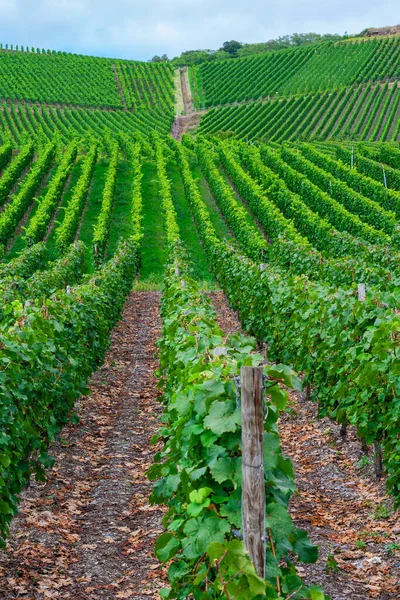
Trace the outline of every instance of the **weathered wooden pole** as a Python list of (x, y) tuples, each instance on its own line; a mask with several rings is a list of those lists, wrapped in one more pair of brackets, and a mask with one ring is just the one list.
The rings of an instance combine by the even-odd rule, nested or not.
[(385, 170), (383, 162), (382, 164), (383, 178), (383, 179), (386, 190), (387, 188), (387, 182)]
[(263, 367), (241, 367), (241, 402), (242, 424), (242, 509), (243, 541), (259, 576), (265, 577), (265, 493), (263, 449), (264, 445), (263, 387), (262, 382)]

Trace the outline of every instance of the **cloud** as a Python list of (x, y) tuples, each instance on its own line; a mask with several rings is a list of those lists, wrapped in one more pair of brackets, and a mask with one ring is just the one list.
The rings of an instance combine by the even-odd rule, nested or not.
[(238, 0), (202, 0), (197, 2), (182, 0), (37, 0), (0, 0), (0, 39), (3, 43), (18, 44), (107, 56), (133, 58), (146, 60), (155, 54), (167, 53), (172, 57), (187, 49), (206, 48), (219, 48), (226, 39), (237, 39), (243, 42), (259, 42), (294, 32), (343, 33), (356, 33), (369, 26), (397, 25), (398, 15), (398, 0), (383, 0), (379, 3), (374, 0), (334, 0), (328, 3), (312, 0), (252, 0), (251, 4)]

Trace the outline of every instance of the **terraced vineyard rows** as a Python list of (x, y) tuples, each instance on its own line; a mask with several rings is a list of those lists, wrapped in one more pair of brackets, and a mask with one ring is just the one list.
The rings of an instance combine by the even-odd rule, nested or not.
[(0, 107), (0, 124), (2, 128), (3, 138), (11, 135), (15, 144), (19, 144), (26, 135), (43, 135), (49, 139), (57, 132), (65, 141), (76, 136), (92, 136), (101, 138), (109, 133), (113, 135), (120, 134), (130, 135), (141, 134), (147, 135), (154, 130), (164, 134), (168, 133), (172, 124), (173, 116), (172, 112), (160, 113), (154, 110), (137, 109), (134, 113), (122, 111), (105, 111), (97, 109), (91, 110), (63, 107), (39, 105), (3, 103)]
[(344, 42), (337, 43), (329, 42), (313, 47), (304, 47), (283, 51), (277, 51), (233, 61), (228, 60), (204, 63), (194, 70), (197, 88), (200, 92), (200, 104), (199, 108), (247, 100), (255, 100), (269, 96), (316, 92), (320, 90), (330, 90), (370, 81), (398, 78), (400, 64), (399, 59), (400, 43), (398, 37), (350, 43)]
[[(124, 104), (129, 108), (162, 106), (168, 110), (172, 108), (174, 100), (172, 86), (172, 73), (168, 64), (148, 64), (132, 61), (122, 61), (56, 52), (44, 54), (27, 51), (22, 48), (14, 51), (2, 51), (0, 65), (0, 84), (2, 98), (14, 101), (25, 101), (64, 104), (87, 107), (122, 108)], [(114, 69), (116, 70), (122, 90), (122, 98), (119, 90)]]
[(345, 139), (358, 139), (372, 141), (395, 141), (399, 139), (400, 97), (398, 82), (392, 84), (360, 85), (354, 88), (344, 88), (339, 91), (320, 92), (314, 95), (290, 96), (283, 99), (275, 99), (212, 109), (203, 116), (198, 131), (205, 134), (214, 134), (220, 132), (226, 132), (240, 139), (259, 139), (277, 142), (300, 139), (314, 140)]

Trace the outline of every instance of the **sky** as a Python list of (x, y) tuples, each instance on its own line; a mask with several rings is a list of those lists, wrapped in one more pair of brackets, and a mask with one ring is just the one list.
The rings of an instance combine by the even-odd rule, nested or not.
[(357, 33), (367, 27), (400, 24), (400, 9), (398, 0), (254, 0), (247, 2), (240, 0), (122, 0), (0, 0), (0, 43), (20, 45), (117, 58), (148, 60), (156, 54), (166, 54), (171, 58), (188, 49), (218, 49), (224, 41), (234, 39), (247, 43), (262, 42), (285, 34), (310, 32), (325, 33)]

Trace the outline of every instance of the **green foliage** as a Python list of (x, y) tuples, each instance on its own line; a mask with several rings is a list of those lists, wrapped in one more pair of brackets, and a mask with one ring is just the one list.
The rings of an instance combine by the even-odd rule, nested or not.
[(391, 553), (395, 553), (400, 551), (400, 544), (399, 542), (396, 542), (392, 543), (385, 545), (385, 548), (386, 552)]
[[(362, 174), (366, 176), (367, 180), (366, 184), (370, 183), (370, 179), (375, 180), (380, 186), (375, 186), (375, 190), (382, 190), (381, 186), (384, 186), (386, 179), (386, 184), (389, 190), (385, 188), (384, 193), (386, 197), (393, 199), (392, 204), (395, 207), (391, 210), (396, 210), (398, 199), (398, 194), (392, 194), (391, 190), (400, 191), (400, 172), (388, 164), (384, 165), (379, 161), (381, 155), (380, 148), (387, 148), (387, 146), (374, 145), (372, 153), (370, 147), (358, 144), (352, 149), (343, 145), (336, 144), (331, 147), (335, 150), (337, 159), (342, 161), (344, 167), (351, 168), (353, 158), (353, 166), (357, 170), (349, 168), (351, 173), (346, 172), (350, 182), (352, 177), (354, 182), (359, 182), (361, 186), (365, 179), (359, 176)], [(389, 152), (397, 151), (391, 148)], [(370, 191), (375, 191), (372, 186)], [(382, 191), (380, 196), (383, 198)], [(395, 161), (396, 166), (399, 163)], [(382, 157), (382, 161), (385, 162)]]
[(48, 172), (54, 160), (56, 149), (55, 142), (48, 142), (40, 153), (37, 160), (33, 165), (27, 176), (23, 181), (17, 192), (11, 198), (3, 211), (0, 215), (0, 242), (5, 244), (13, 233), (28, 208), (34, 199), (34, 195), (38, 189), (43, 179)]
[(239, 51), (242, 46), (240, 42), (233, 40), (224, 42), (220, 50), (225, 52), (232, 56), (233, 58), (237, 56)]
[(329, 554), (326, 561), (325, 568), (325, 573), (329, 575), (329, 574), (334, 573), (338, 573), (339, 571), (338, 563), (335, 558), (333, 554)]
[(44, 243), (38, 243), (31, 247), (26, 249), (8, 263), (0, 263), (0, 278), (21, 278), (25, 279), (31, 276), (36, 271), (44, 267), (48, 259), (48, 252)]
[(30, 163), (34, 155), (35, 149), (35, 145), (33, 141), (30, 140), (22, 146), (16, 157), (12, 160), (7, 168), (3, 172), (0, 181), (0, 204), (4, 203), (12, 188), (18, 180), (24, 170)]
[[(389, 92), (385, 85), (381, 96), (377, 96), (381, 87), (378, 82), (374, 87), (360, 85), (318, 91), (314, 90), (306, 93), (302, 90), (300, 95), (295, 91), (283, 98), (271, 94), (262, 102), (254, 96), (243, 103), (219, 107), (206, 112), (201, 119), (199, 130), (202, 133), (233, 135), (237, 138), (249, 140), (253, 139), (282, 142), (283, 140), (374, 139), (386, 140), (391, 136), (397, 140), (399, 132), (396, 127), (395, 118), (400, 101), (400, 90), (395, 84)], [(202, 100), (198, 100), (198, 104), (204, 104), (204, 87), (200, 80), (200, 73), (194, 78), (196, 90), (200, 88)]]
[[(393, 234), (396, 226), (396, 216), (392, 211), (386, 210), (381, 207), (375, 202), (348, 187), (341, 179), (337, 179), (330, 174), (326, 173), (325, 169), (312, 162), (291, 148), (283, 146), (281, 152), (281, 156), (285, 161), (288, 164), (301, 174), (306, 175), (309, 180), (316, 185), (323, 191), (329, 194), (331, 198), (335, 200), (342, 205), (351, 213), (358, 216), (364, 222), (379, 230), (381, 230), (388, 234)], [(329, 158), (320, 162), (320, 164), (329, 164)], [(313, 150), (311, 150), (312, 158), (315, 156)], [(309, 155), (306, 150), (305, 155)]]
[(94, 227), (93, 234), (93, 250), (95, 261), (97, 265), (101, 264), (104, 258), (108, 241), (112, 211), (114, 200), (116, 181), (119, 152), (118, 144), (114, 144), (112, 150), (103, 192), (101, 209)]
[[(276, 423), (280, 411), (285, 406), (287, 393), (278, 387), (278, 380), (289, 387), (299, 387), (299, 381), (291, 369), (282, 365), (264, 368), (270, 382), (265, 424), (266, 451), (265, 474), (267, 507), (266, 514), (269, 542), (267, 550), (267, 576), (265, 580), (257, 576), (242, 543), (234, 538), (234, 530), (240, 528), (241, 478), (240, 445), (240, 411), (236, 402), (236, 386), (233, 378), (239, 374), (241, 365), (258, 365), (262, 357), (254, 353), (255, 341), (238, 333), (226, 338), (216, 323), (214, 311), (206, 297), (200, 294), (197, 284), (189, 277), (165, 169), (162, 145), (156, 139), (156, 157), (170, 262), (165, 275), (161, 311), (163, 327), (159, 345), (160, 367), (157, 373), (163, 386), (165, 409), (162, 420), (164, 424), (157, 439), (164, 442), (164, 449), (155, 455), (155, 463), (149, 470), (149, 478), (155, 481), (152, 501), (168, 505), (168, 511), (164, 519), (166, 530), (157, 541), (156, 554), (164, 564), (172, 559), (168, 572), (171, 588), (160, 590), (163, 598), (185, 598), (192, 594), (197, 598), (253, 598), (257, 596), (277, 598), (277, 586), (281, 587), (285, 598), (301, 586), (304, 598), (324, 598), (323, 592), (306, 588), (297, 574), (289, 553), (296, 554), (301, 561), (315, 562), (318, 551), (309, 541), (305, 533), (295, 528), (287, 511), (287, 505), (294, 486), (292, 465), (282, 456)], [(182, 147), (176, 144), (175, 148), (189, 202), (198, 202), (199, 211), (205, 210), (190, 174), (186, 157)]]
[(52, 216), (58, 205), (69, 175), (73, 167), (77, 154), (77, 144), (74, 140), (66, 150), (65, 154), (62, 158), (54, 178), (53, 178), (45, 196), (41, 202), (34, 216), (25, 231), (27, 245), (32, 245), (42, 240), (46, 233)]
[(206, 100), (205, 107), (221, 104), (225, 104), (234, 102), (262, 98), (278, 92), (286, 80), (290, 79), (301, 65), (306, 63), (313, 55), (309, 48), (301, 48), (297, 50), (290, 49), (284, 52), (272, 52), (236, 60), (215, 61), (203, 63), (198, 67), (197, 76), (204, 90)]
[[(12, 52), (2, 52), (0, 56), (0, 83), (3, 97), (9, 99), (71, 104), (83, 106), (99, 106), (119, 108), (121, 103), (112, 67), (113, 61), (109, 59), (98, 58), (86, 56), (55, 54), (40, 54)], [(25, 76), (29, 73), (30, 77)]]
[(65, 252), (67, 248), (73, 241), (77, 232), (89, 190), (91, 179), (98, 155), (98, 147), (97, 143), (93, 143), (86, 157), (82, 167), (82, 172), (74, 190), (74, 193), (65, 210), (64, 220), (56, 232), (56, 241), (58, 250), (61, 254)]
[(9, 140), (4, 143), (4, 144), (0, 149), (0, 170), (2, 171), (8, 163), (12, 155), (12, 144), (10, 140)]
[(268, 345), (270, 358), (290, 362), (306, 374), (306, 380), (313, 385), (319, 402), (321, 414), (327, 414), (341, 422), (350, 422), (369, 443), (380, 440), (384, 448), (384, 460), (388, 475), (388, 488), (398, 501), (400, 486), (398, 465), (399, 447), (397, 431), (399, 404), (397, 398), (397, 377), (396, 336), (398, 317), (391, 309), (379, 304), (372, 295), (366, 302), (359, 302), (353, 289), (343, 289), (309, 281), (305, 276), (286, 276), (269, 269), (261, 273), (255, 264), (238, 256), (230, 249), (220, 249), (213, 257), (214, 271), (234, 307), (238, 310), (245, 326)]
[(182, 52), (180, 56), (175, 58), (171, 60), (171, 64), (175, 67), (180, 67), (189, 65), (195, 65), (215, 60), (220, 60), (232, 58), (231, 54), (227, 52), (219, 50), (220, 51), (208, 50), (191, 50)]
[(266, 42), (251, 44), (243, 44), (241, 48), (238, 51), (238, 56), (241, 57), (268, 52), (270, 51), (302, 46), (311, 44), (322, 43), (326, 41), (338, 41), (345, 37), (337, 34), (320, 34), (311, 32), (309, 33), (296, 33), (289, 35), (280, 36), (276, 39), (272, 39)]
[(127, 108), (152, 110), (161, 117), (165, 115), (173, 113), (174, 95), (172, 70), (169, 64), (165, 61), (161, 61), (149, 63), (118, 61), (115, 66), (119, 81)]
[(0, 129), (4, 130), (3, 141), (12, 136), (15, 145), (20, 146), (27, 135), (32, 136), (39, 136), (50, 141), (53, 137), (57, 131), (64, 143), (79, 138), (84, 146), (88, 145), (85, 137), (89, 138), (89, 145), (94, 136), (101, 145), (112, 132), (112, 136), (124, 135), (133, 138), (139, 133), (148, 135), (155, 130), (163, 134), (168, 133), (171, 128), (174, 116), (172, 103), (170, 98), (166, 105), (155, 106), (151, 104), (135, 108), (134, 112), (121, 110), (110, 111), (98, 109), (88, 109), (73, 107), (66, 107), (39, 105), (31, 105), (20, 102), (10, 104), (6, 102), (0, 103)]
[(211, 190), (216, 201), (228, 224), (245, 250), (252, 258), (260, 260), (267, 251), (267, 242), (259, 233), (254, 225), (249, 221), (248, 216), (244, 208), (236, 199), (232, 190), (218, 170), (214, 162), (212, 153), (205, 145), (198, 143), (196, 147), (197, 156), (202, 170), (209, 184)]
[(390, 516), (390, 511), (389, 507), (383, 504), (380, 504), (376, 506), (373, 517), (377, 520), (385, 519)]
[(3, 395), (0, 418), (2, 425), (1, 443), (2, 449), (2, 460), (0, 486), (0, 527), (1, 541), (6, 537), (12, 516), (16, 513), (19, 494), (33, 473), (40, 480), (44, 479), (45, 469), (52, 465), (53, 460), (47, 453), (48, 445), (63, 425), (72, 417), (74, 401), (86, 391), (86, 380), (102, 359), (108, 342), (108, 333), (118, 318), (138, 267), (138, 239), (133, 238), (127, 243), (122, 244), (114, 259), (105, 265), (94, 279), (72, 289), (70, 293), (59, 292), (49, 299), (31, 299), (29, 303), (13, 302), (5, 310), (5, 316), (0, 325), (1, 353), (0, 360), (2, 366), (0, 377)]
[[(398, 314), (390, 308), (398, 305), (396, 292), (391, 299), (378, 292), (369, 292), (366, 301), (360, 302), (354, 285), (347, 287), (338, 287), (326, 281), (312, 281), (305, 275), (275, 268), (272, 263), (261, 270), (258, 265), (218, 239), (199, 191), (190, 174), (184, 152), (179, 150), (180, 162), (188, 200), (209, 259), (210, 267), (227, 295), (232, 307), (238, 310), (243, 326), (267, 345), (270, 359), (290, 363), (305, 374), (305, 381), (312, 385), (320, 406), (320, 413), (356, 426), (360, 435), (370, 443), (377, 441), (383, 445), (388, 488), (398, 503), (400, 496), (400, 473), (398, 467), (399, 446), (398, 431), (399, 408), (397, 383), (398, 371), (396, 348), (397, 344)], [(264, 147), (262, 151), (272, 166), (276, 165), (273, 151)], [(279, 174), (286, 178), (288, 166), (284, 167), (282, 161), (279, 165)], [(304, 199), (308, 180), (302, 178), (301, 194)], [(315, 209), (321, 209), (317, 202), (319, 188), (314, 188)], [(381, 259), (390, 261), (390, 254), (383, 251)], [(331, 198), (327, 197), (325, 208)], [(293, 184), (298, 180), (293, 175)]]
[[(301, 195), (303, 201), (313, 210), (323, 218), (327, 218), (339, 231), (345, 231), (355, 236), (373, 243), (389, 244), (390, 238), (386, 234), (361, 221), (359, 217), (353, 214), (344, 206), (309, 180), (307, 176), (310, 172), (302, 159), (295, 152), (285, 149), (282, 153), (273, 151), (270, 147), (261, 146), (261, 155), (264, 163), (278, 174), (292, 191)], [(303, 165), (307, 175), (301, 171)]]
[(302, 38), (293, 36), (293, 43), (284, 51), (267, 52), (263, 54), (252, 54), (250, 45), (237, 49), (236, 45), (232, 47), (232, 56), (237, 54), (245, 57), (236, 60), (203, 62), (198, 68), (198, 75), (205, 93), (205, 107), (257, 99), (277, 94), (284, 95), (315, 92), (343, 88), (366, 81), (397, 77), (398, 73), (396, 58), (400, 42), (398, 38), (393, 38), (390, 42), (380, 41), (378, 44), (374, 41), (348, 43), (328, 41), (315, 45), (302, 44)]

